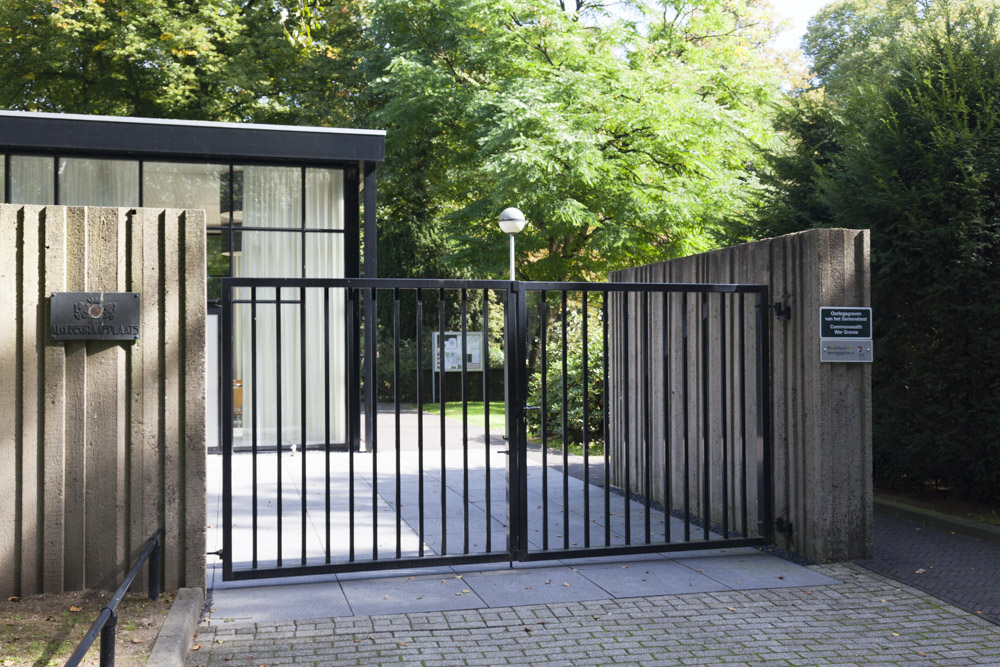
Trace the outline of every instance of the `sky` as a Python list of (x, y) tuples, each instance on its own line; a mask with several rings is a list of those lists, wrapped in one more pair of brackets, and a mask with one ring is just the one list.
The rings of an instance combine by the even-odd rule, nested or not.
[(792, 26), (776, 40), (776, 47), (783, 50), (799, 48), (799, 41), (804, 34), (809, 20), (817, 11), (833, 0), (771, 0), (777, 14), (789, 20)]

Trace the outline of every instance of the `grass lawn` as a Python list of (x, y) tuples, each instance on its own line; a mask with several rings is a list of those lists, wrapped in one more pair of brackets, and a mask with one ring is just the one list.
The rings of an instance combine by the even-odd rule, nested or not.
[[(489, 426), (491, 431), (505, 432), (505, 407), (503, 401), (490, 401), (489, 406)], [(480, 402), (469, 402), (467, 406), (468, 414), (468, 422), (471, 427), (484, 428), (484, 404)], [(459, 421), (462, 421), (462, 405), (460, 401), (445, 403), (445, 417)], [(424, 412), (435, 414), (440, 414), (440, 403), (424, 404)]]
[[(505, 428), (505, 407), (503, 402), (490, 402), (490, 431), (503, 432)], [(476, 428), (483, 428), (484, 422), (484, 404), (471, 402), (468, 405), (468, 413), (469, 425)], [(445, 407), (445, 417), (459, 421), (462, 421), (462, 402), (446, 402)], [(562, 445), (561, 439), (557, 437), (550, 437), (548, 442), (549, 450), (561, 451)], [(603, 447), (601, 443), (591, 443), (589, 452), (591, 456), (603, 455)], [(568, 449), (571, 454), (582, 455), (582, 447), (580, 443), (569, 442)], [(440, 407), (438, 403), (424, 405), (424, 412), (435, 414), (440, 414)], [(540, 439), (540, 434), (528, 432), (528, 436), (531, 441), (536, 442)]]

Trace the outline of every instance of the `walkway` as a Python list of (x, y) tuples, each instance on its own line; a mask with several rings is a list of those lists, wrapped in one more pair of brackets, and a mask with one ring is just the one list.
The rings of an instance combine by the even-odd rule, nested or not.
[(259, 624), (222, 623), (200, 628), (196, 650), (188, 653), (188, 666), (313, 664), (322, 665), (420, 664), (425, 665), (575, 664), (584, 665), (822, 665), (826, 664), (937, 665), (1000, 664), (1000, 628), (932, 597), (850, 564), (808, 567), (811, 573), (843, 582), (824, 586), (643, 596), (454, 611), (438, 611), (332, 618), (317, 608), (313, 619)]
[[(216, 565), (209, 566), (210, 610), (187, 657), (188, 666), (312, 664), (327, 665), (418, 664), (427, 665), (570, 664), (681, 665), (748, 664), (774, 665), (869, 664), (1000, 665), (1000, 628), (985, 620), (996, 610), (982, 601), (998, 590), (995, 568), (982, 570), (978, 586), (959, 585), (962, 555), (983, 554), (961, 537), (896, 525), (879, 515), (876, 525), (876, 558), (864, 565), (884, 568), (925, 588), (934, 581), (952, 589), (937, 594), (980, 593), (980, 599), (961, 603), (982, 615), (970, 614), (921, 591), (852, 564), (801, 567), (749, 548), (524, 564), (458, 567), (330, 575), (260, 582), (223, 582)], [(218, 479), (220, 457), (210, 457), (210, 470)], [(208, 508), (217, 508), (217, 488)], [(213, 529), (209, 536), (211, 546), (219, 533)]]

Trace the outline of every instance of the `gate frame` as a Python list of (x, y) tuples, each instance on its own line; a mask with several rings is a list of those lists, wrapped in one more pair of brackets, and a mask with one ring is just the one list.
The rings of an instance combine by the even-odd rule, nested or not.
[[(361, 321), (359, 306), (363, 298), (366, 305), (365, 324), (374, 309), (376, 290), (421, 289), (455, 290), (472, 289), (505, 291), (505, 400), (508, 437), (506, 550), (484, 553), (378, 559), (263, 569), (233, 570), (232, 517), (233, 392), (222, 391), (223, 519), (223, 581), (242, 580), (466, 564), (509, 563), (647, 553), (659, 553), (769, 545), (774, 542), (771, 424), (769, 302), (769, 286), (756, 284), (587, 282), (542, 282), (490, 280), (361, 278), (252, 278), (230, 277), (221, 279), (220, 374), (223, 388), (233, 385), (233, 304), (247, 301), (232, 298), (236, 288), (276, 288), (319, 288), (346, 288), (345, 335), (349, 363), (345, 371), (349, 382), (361, 376), (357, 334)], [(527, 356), (527, 292), (544, 290), (561, 292), (646, 293), (756, 293), (756, 340), (757, 430), (756, 437), (758, 536), (697, 541), (631, 544), (575, 549), (528, 550), (526, 401), (528, 379)], [(360, 396), (349, 394), (346, 445), (353, 449), (360, 439)], [(373, 397), (365, 403), (367, 430), (371, 430), (378, 413), (377, 402), (369, 384), (375, 373), (374, 365), (365, 363), (366, 395)], [(517, 363), (509, 363), (512, 354)]]

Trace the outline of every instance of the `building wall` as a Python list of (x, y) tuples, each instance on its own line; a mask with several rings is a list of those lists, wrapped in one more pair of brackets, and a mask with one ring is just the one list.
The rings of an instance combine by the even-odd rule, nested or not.
[[(164, 576), (165, 589), (205, 585), (205, 219), (202, 211), (80, 207), (0, 205), (0, 344), (0, 584), (0, 596), (94, 588), (114, 589), (153, 531), (165, 527)], [(141, 331), (139, 341), (51, 341), (48, 335), (49, 297), (53, 292), (139, 292), (141, 307)]]
[[(791, 319), (785, 322), (769, 314), (770, 348), (771, 419), (773, 439), (773, 515), (792, 530), (774, 533), (778, 545), (817, 561), (840, 561), (871, 557), (872, 545), (871, 364), (820, 363), (818, 309), (822, 306), (870, 306), (869, 233), (863, 230), (823, 229), (798, 233), (685, 258), (612, 273), (611, 280), (620, 282), (745, 283), (769, 285), (770, 301), (792, 306)], [(740, 358), (734, 311), (727, 321), (727, 367), (721, 368), (719, 352), (710, 355), (710, 431), (704, 440), (713, 448), (710, 459), (717, 462), (723, 429), (730, 442), (741, 437), (737, 426), (741, 423), (733, 360)], [(623, 409), (611, 415), (614, 434), (630, 428), (631, 461), (640, 461), (638, 425), (646, 423), (641, 400), (623, 401)], [(674, 371), (669, 382), (656, 383), (650, 405), (661, 405), (664, 388), (676, 394), (682, 381)], [(691, 409), (689, 441), (699, 448), (702, 442), (700, 408)], [(638, 309), (629, 309), (630, 349), (637, 349)], [(636, 389), (622, 386), (621, 374), (612, 374), (612, 396), (629, 396)], [(708, 321), (712, 350), (718, 349), (719, 321), (715, 313)], [(701, 385), (699, 364), (692, 359), (689, 381), (694, 396)], [(692, 308), (689, 320), (694, 341), (701, 338), (698, 311)], [(684, 473), (678, 455), (670, 459), (672, 477), (679, 480)], [(722, 522), (720, 497), (711, 498), (713, 523)], [(728, 380), (724, 419), (719, 379), (724, 371)], [(663, 433), (663, 415), (652, 410), (653, 431)], [(681, 483), (672, 484), (672, 507), (678, 507)], [(745, 356), (753, 358), (754, 336), (747, 334)], [(671, 415), (673, 439), (682, 420), (680, 412)], [(652, 486), (652, 498), (663, 501), (663, 484)], [(622, 324), (611, 318), (611, 336), (621, 336)], [(701, 508), (698, 483), (694, 483), (692, 506)], [(679, 346), (680, 335), (672, 329), (668, 339), (673, 349)], [(751, 401), (747, 408), (751, 430), (757, 406)], [(750, 495), (754, 496), (756, 478), (751, 467)], [(635, 462), (630, 473), (635, 480), (642, 476)], [(750, 305), (745, 316), (752, 322), (755, 309)], [(729, 493), (730, 503), (740, 490), (735, 485)], [(620, 466), (611, 470), (612, 480), (621, 475)], [(690, 473), (696, 481), (702, 472), (696, 468)], [(620, 363), (636, 364), (638, 356)], [(694, 452), (695, 467), (702, 458)], [(671, 312), (672, 323), (680, 319)]]

